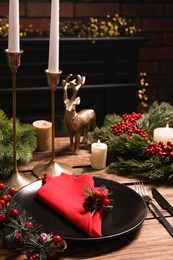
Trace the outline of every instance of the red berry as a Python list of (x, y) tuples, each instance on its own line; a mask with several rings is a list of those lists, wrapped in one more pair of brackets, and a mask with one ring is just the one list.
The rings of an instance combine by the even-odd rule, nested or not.
[(14, 210), (13, 208), (11, 213), (12, 217), (16, 217), (19, 213), (17, 209), (14, 208)]
[(99, 190), (98, 190), (94, 192), (94, 197), (98, 199), (101, 198), (101, 194)]
[(8, 201), (12, 199), (12, 195), (8, 194), (7, 195), (7, 201)]
[(169, 154), (169, 158), (173, 158), (173, 152), (170, 152)]
[(1, 196), (1, 200), (2, 199), (7, 202), (8, 200), (8, 196), (9, 195), (5, 194)]
[(0, 205), (3, 206), (6, 204), (5, 200), (1, 199), (0, 200)]
[(0, 190), (3, 190), (5, 187), (6, 186), (2, 183), (0, 183)]
[(3, 215), (0, 215), (0, 223), (3, 223), (7, 221), (7, 216), (5, 214), (1, 214)]
[(36, 254), (32, 254), (34, 255), (30, 256), (29, 260), (34, 260), (38, 259), (38, 255)]
[(107, 199), (107, 194), (103, 192), (102, 191), (101, 196), (103, 200), (106, 199)]
[(9, 193), (12, 194), (14, 194), (16, 191), (14, 187), (10, 187), (9, 189)]
[(106, 208), (106, 206), (110, 205), (110, 200), (109, 199), (105, 199), (103, 200), (103, 204)]
[(15, 241), (19, 243), (20, 241), (21, 243), (21, 234), (22, 233), (18, 232), (15, 234)]
[(58, 235), (54, 235), (53, 240), (54, 244), (58, 244), (62, 242), (64, 240)]
[(33, 223), (31, 222), (26, 222), (26, 227), (32, 228), (33, 227)]

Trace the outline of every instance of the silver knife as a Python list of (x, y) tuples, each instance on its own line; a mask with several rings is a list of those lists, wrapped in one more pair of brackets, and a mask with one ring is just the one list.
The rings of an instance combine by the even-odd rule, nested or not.
[(173, 214), (173, 208), (169, 203), (159, 192), (156, 188), (153, 188), (152, 191), (153, 198), (155, 199), (162, 208), (167, 210), (172, 216)]

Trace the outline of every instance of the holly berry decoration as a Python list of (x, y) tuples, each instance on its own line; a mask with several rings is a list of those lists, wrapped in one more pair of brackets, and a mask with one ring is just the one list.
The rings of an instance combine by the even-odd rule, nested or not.
[(162, 159), (162, 161), (167, 159), (172, 162), (173, 160), (173, 143), (172, 143), (168, 141), (166, 146), (165, 144), (164, 146), (163, 142), (156, 143), (152, 142), (149, 145), (146, 151), (148, 155), (153, 156), (157, 155), (157, 157), (158, 155), (161, 161)]
[(11, 201), (14, 194), (15, 194), (16, 190), (14, 187), (8, 187), (10, 186), (3, 184), (5, 183), (0, 182), (0, 224), (3, 224), (7, 222), (9, 217), (15, 218), (18, 214), (19, 213), (17, 208), (16, 208), (11, 205)]
[(114, 207), (110, 205), (112, 200), (112, 199), (109, 198), (110, 193), (106, 188), (105, 186), (102, 186), (95, 190), (90, 187), (85, 187), (84, 189), (84, 193), (85, 199), (83, 203), (83, 206), (86, 211), (88, 211), (92, 212), (92, 217), (96, 211), (100, 209), (111, 209)]
[(29, 260), (34, 259), (47, 259), (51, 260), (58, 259), (59, 252), (60, 253), (61, 253), (65, 250), (67, 246), (66, 241), (62, 239), (62, 237), (56, 234), (55, 235), (51, 234), (48, 234), (44, 232), (41, 233), (34, 236), (32, 235), (27, 239), (29, 239), (26, 244), (27, 244), (28, 250), (26, 251), (26, 255)]
[(144, 138), (147, 138), (148, 136), (148, 135), (143, 129), (139, 129), (137, 126), (137, 122), (143, 115), (141, 113), (137, 113), (133, 112), (130, 114), (124, 114), (122, 115), (123, 121), (120, 122), (111, 126), (112, 130), (114, 135), (120, 136), (122, 134), (128, 134), (130, 138), (133, 134), (137, 134)]
[(26, 210), (21, 210), (18, 206), (16, 202), (12, 198), (16, 191), (14, 187), (7, 187), (4, 183), (0, 182), (0, 227), (2, 234), (4, 245), (7, 245), (11, 248), (21, 249), (26, 250), (26, 255), (29, 260), (49, 259), (50, 260), (58, 259), (60, 253), (61, 253), (65, 250), (67, 246), (66, 241), (62, 239), (62, 237), (57, 234), (53, 235), (54, 234), (48, 234), (44, 232), (42, 226), (35, 222), (35, 220), (27, 214)]

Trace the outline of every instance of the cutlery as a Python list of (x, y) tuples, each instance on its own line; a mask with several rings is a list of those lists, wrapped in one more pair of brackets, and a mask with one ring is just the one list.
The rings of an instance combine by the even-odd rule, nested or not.
[(162, 208), (167, 210), (172, 216), (173, 214), (173, 208), (169, 203), (160, 193), (156, 188), (153, 188), (152, 191), (153, 198), (155, 199)]
[(142, 184), (144, 183), (135, 183), (135, 191), (139, 194), (140, 194), (142, 198), (143, 198), (147, 205), (151, 205), (159, 217), (165, 227), (171, 236), (173, 237), (173, 227), (171, 225), (164, 216), (161, 212), (153, 202), (149, 195), (148, 194), (144, 185)]

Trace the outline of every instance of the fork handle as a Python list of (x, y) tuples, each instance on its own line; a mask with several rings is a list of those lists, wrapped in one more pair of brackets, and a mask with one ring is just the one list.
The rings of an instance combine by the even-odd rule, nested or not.
[(173, 238), (173, 227), (171, 225), (164, 216), (161, 212), (153, 202), (150, 202), (151, 205), (157, 214), (167, 230), (170, 234)]

